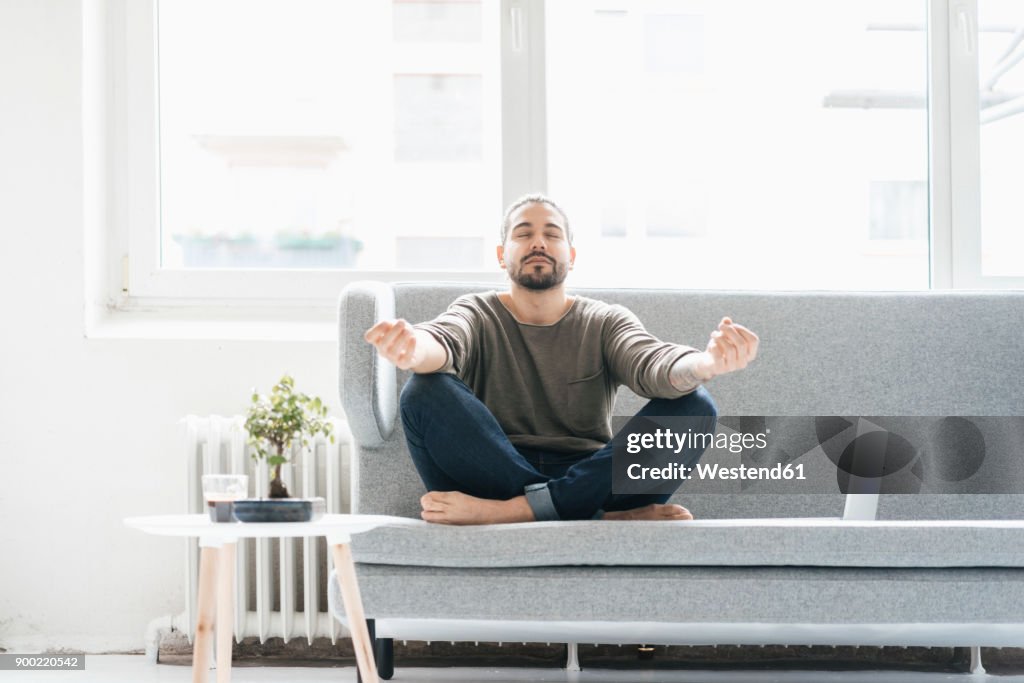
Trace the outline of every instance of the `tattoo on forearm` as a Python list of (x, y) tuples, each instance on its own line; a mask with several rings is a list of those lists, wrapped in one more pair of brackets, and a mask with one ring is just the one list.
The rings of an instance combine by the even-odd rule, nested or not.
[(670, 382), (676, 390), (684, 392), (690, 391), (701, 385), (703, 381), (696, 373), (697, 353), (690, 353), (683, 357), (672, 366), (670, 370)]

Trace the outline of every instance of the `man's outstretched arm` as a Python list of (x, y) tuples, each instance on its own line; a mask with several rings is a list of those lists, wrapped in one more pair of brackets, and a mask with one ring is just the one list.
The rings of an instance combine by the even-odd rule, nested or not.
[(365, 333), (364, 338), (375, 347), (381, 356), (403, 370), (410, 369), (414, 372), (423, 374), (436, 372), (447, 364), (447, 350), (428, 332), (416, 329), (404, 319), (380, 321)]

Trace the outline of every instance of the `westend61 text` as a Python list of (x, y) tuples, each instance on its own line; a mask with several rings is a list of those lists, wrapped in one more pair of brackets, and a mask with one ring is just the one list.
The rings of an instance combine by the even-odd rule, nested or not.
[(644, 467), (638, 464), (629, 465), (626, 476), (634, 480), (685, 480), (689, 479), (716, 480), (805, 480), (804, 465), (779, 464), (769, 467), (751, 467), (744, 465), (733, 467), (723, 467), (717, 464), (698, 463), (694, 468), (677, 463), (673, 463), (662, 467)]

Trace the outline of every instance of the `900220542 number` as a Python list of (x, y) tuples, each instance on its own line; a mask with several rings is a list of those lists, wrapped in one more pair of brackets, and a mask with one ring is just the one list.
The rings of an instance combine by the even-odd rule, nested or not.
[(85, 655), (18, 655), (17, 654), (0, 654), (0, 670), (76, 670), (85, 668)]

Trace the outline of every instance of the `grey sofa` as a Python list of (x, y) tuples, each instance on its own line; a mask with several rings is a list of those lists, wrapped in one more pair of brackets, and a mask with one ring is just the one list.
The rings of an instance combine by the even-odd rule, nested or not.
[[(357, 445), (352, 474), (353, 512), (409, 518), (354, 538), (353, 549), (367, 617), (374, 620), (378, 639), (681, 644), (781, 644), (978, 646), (1024, 647), (1024, 495), (1024, 444), (1009, 462), (987, 463), (1005, 483), (1000, 493), (842, 495), (836, 485), (832, 492), (776, 494), (699, 490), (684, 484), (673, 499), (693, 511), (696, 521), (675, 523), (552, 522), (465, 528), (431, 525), (418, 520), (418, 500), (424, 490), (408, 456), (397, 411), (399, 390), (408, 376), (378, 358), (361, 334), (380, 318), (401, 317), (416, 322), (434, 317), (461, 293), (491, 289), (488, 285), (364, 282), (348, 286), (339, 298), (340, 395)], [(701, 346), (722, 315), (729, 315), (760, 333), (760, 358), (745, 371), (714, 379), (708, 386), (723, 416), (1024, 416), (1024, 350), (1020, 338), (1024, 293), (761, 293), (642, 290), (577, 290), (579, 294), (626, 305), (661, 339)], [(617, 397), (616, 414), (633, 414), (643, 401), (624, 388)], [(955, 443), (930, 457), (955, 462), (965, 456)], [(331, 611), (344, 621), (332, 579)]]

